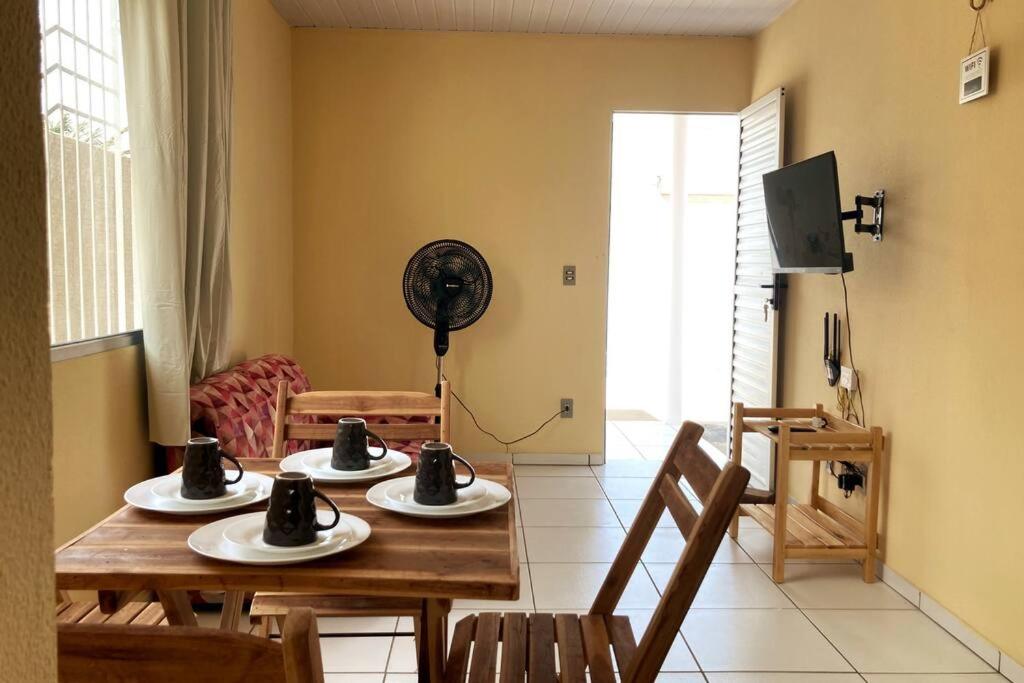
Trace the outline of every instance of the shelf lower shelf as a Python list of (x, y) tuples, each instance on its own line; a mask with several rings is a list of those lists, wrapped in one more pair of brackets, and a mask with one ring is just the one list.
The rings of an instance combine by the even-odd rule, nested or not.
[[(865, 547), (862, 532), (855, 527), (852, 518), (845, 520), (839, 515), (833, 517), (823, 511), (806, 504), (788, 504), (786, 508), (786, 531), (785, 548), (790, 549), (854, 550), (864, 551)], [(740, 506), (742, 513), (751, 517), (774, 536), (775, 520), (775, 504), (745, 504)]]

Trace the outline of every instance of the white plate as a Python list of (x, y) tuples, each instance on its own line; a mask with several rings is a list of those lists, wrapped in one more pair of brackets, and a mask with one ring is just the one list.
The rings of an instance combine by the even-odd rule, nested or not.
[[(333, 537), (330, 543), (317, 543), (291, 548), (276, 548), (271, 552), (236, 544), (225, 537), (225, 529), (243, 521), (247, 524), (258, 524), (261, 530), (266, 512), (258, 512), (222, 519), (199, 528), (188, 537), (188, 546), (195, 552), (209, 558), (242, 564), (257, 565), (278, 565), (293, 564), (321, 558), (351, 549), (366, 540), (371, 534), (370, 526), (364, 520), (343, 512), (338, 526), (346, 525), (347, 529)], [(318, 519), (325, 524), (334, 519), (332, 511), (318, 511)]]
[[(443, 507), (447, 510), (460, 510), (479, 505), (480, 499), (489, 494), (483, 480), (476, 480), (469, 486), (456, 491), (457, 499), (455, 503), (443, 506), (422, 506), (414, 500), (415, 476), (396, 479), (391, 482), (384, 488), (384, 494), (391, 503), (413, 508), (426, 507)], [(465, 479), (457, 478), (458, 483), (464, 483)]]
[(266, 500), (269, 496), (274, 481), (271, 477), (258, 473), (244, 472), (242, 478), (238, 483), (226, 486), (226, 495), (216, 498), (201, 500), (186, 499), (180, 495), (181, 473), (177, 472), (141, 482), (126, 490), (124, 497), (125, 501), (132, 506), (147, 510), (171, 514), (192, 515), (228, 511)]
[[(230, 518), (234, 521), (223, 529), (223, 536), (228, 542), (244, 550), (254, 550), (265, 553), (292, 553), (297, 546), (277, 546), (266, 543), (263, 538), (263, 531), (265, 523), (265, 514), (247, 514)], [(337, 525), (331, 529), (317, 532), (315, 541), (300, 547), (304, 549), (323, 548), (345, 542), (345, 537), (353, 533), (351, 526), (342, 517)], [(322, 524), (328, 524), (333, 521), (334, 516), (332, 511), (317, 511), (318, 521)]]
[(181, 493), (181, 475), (175, 476), (162, 477), (152, 480), (151, 494), (160, 499), (172, 501), (181, 505), (207, 507), (213, 500), (218, 504), (227, 504), (231, 501), (250, 495), (252, 490), (243, 485), (245, 481), (240, 481), (235, 484), (227, 485), (225, 494), (215, 499), (192, 499), (184, 497)]
[(298, 452), (282, 460), (280, 464), (282, 471), (304, 472), (310, 474), (316, 481), (331, 482), (356, 482), (369, 481), (389, 476), (402, 471), (410, 466), (411, 460), (408, 455), (394, 450), (389, 450), (385, 458), (378, 461), (371, 461), (369, 468), (365, 470), (347, 471), (333, 469), (330, 464), (333, 451), (332, 447), (327, 447)]
[(366, 496), (368, 502), (380, 508), (416, 517), (431, 518), (455, 518), (468, 516), (491, 510), (506, 504), (511, 500), (511, 492), (501, 484), (477, 477), (473, 486), (458, 491), (459, 499), (455, 504), (442, 506), (421, 505), (413, 500), (412, 492), (416, 477), (410, 476), (379, 483), (368, 490)]

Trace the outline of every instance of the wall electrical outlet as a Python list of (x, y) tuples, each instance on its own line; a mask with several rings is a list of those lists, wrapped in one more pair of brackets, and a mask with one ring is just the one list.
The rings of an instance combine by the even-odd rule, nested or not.
[(562, 398), (560, 402), (561, 418), (573, 418), (573, 398)]
[(857, 375), (851, 367), (842, 366), (841, 368), (839, 382), (840, 386), (850, 392), (857, 391), (858, 387)]
[(563, 265), (563, 285), (568, 286), (576, 286), (576, 265)]

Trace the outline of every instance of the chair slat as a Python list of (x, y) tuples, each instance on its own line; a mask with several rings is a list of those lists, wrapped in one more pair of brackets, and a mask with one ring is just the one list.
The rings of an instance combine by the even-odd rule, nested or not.
[[(590, 610), (591, 614), (612, 614), (646, 548), (655, 528), (665, 509), (665, 504), (656, 487), (652, 486), (646, 495), (639, 511), (595, 599)], [(666, 475), (678, 479), (679, 473), (679, 462), (683, 455), (696, 447), (703, 433), (703, 428), (697, 424), (687, 421), (679, 431), (655, 479), (659, 481)]]
[(312, 391), (293, 396), (288, 401), (287, 410), (288, 414), (313, 415), (367, 415), (440, 416), (440, 401), (435, 395), (420, 392), (380, 391), (353, 392), (349, 391)]
[(130, 622), (132, 625), (151, 626), (155, 626), (164, 623), (166, 614), (161, 603), (150, 603)]
[[(107, 683), (111, 681), (146, 681), (150, 683), (168, 683), (185, 680), (201, 680), (212, 681), (211, 674), (219, 673), (223, 680), (244, 680), (256, 683), (280, 683), (285, 681), (279, 644), (241, 634), (226, 634), (260, 641), (241, 644), (212, 638), (209, 629), (191, 629), (198, 633), (188, 634), (185, 627), (154, 627), (145, 629), (133, 626), (79, 625), (62, 624), (58, 626), (58, 680), (79, 683)], [(155, 628), (169, 632), (160, 636), (133, 634), (132, 630), (151, 632)], [(203, 661), (208, 668), (199, 679), (196, 675), (196, 661)], [(231, 652), (231, 657), (225, 657), (224, 652)]]
[(605, 617), (606, 626), (608, 631), (619, 672), (626, 672), (635, 654), (636, 646), (634, 634), (628, 617), (622, 616), (610, 615)]
[(556, 680), (554, 619), (551, 613), (540, 613), (529, 616), (528, 677), (529, 683), (552, 683)]
[(587, 664), (589, 668), (591, 681), (595, 683), (615, 683), (614, 668), (612, 664), (610, 638), (605, 626), (604, 617), (597, 615), (587, 615), (579, 618)]
[(97, 606), (97, 607), (81, 618), (77, 623), (82, 624), (102, 624), (106, 622), (111, 615), (109, 615), (103, 612), (102, 606)]
[(689, 538), (693, 526), (699, 517), (689, 502), (680, 490), (678, 484), (667, 475), (662, 477), (658, 485), (658, 489), (665, 504), (684, 538)]
[(527, 646), (526, 634), (527, 628), (527, 615), (523, 613), (507, 613), (504, 618), (501, 632), (502, 652), (501, 656), (500, 679), (501, 683), (522, 683), (525, 673)]
[(497, 667), (497, 652), (501, 623), (501, 615), (494, 613), (483, 613), (478, 616), (474, 645), (469, 675), (469, 683), (494, 683)]
[(584, 649), (578, 614), (557, 614), (555, 618), (555, 624), (556, 640), (558, 644), (558, 654), (560, 669), (560, 683), (584, 683), (586, 676), (586, 655)]
[(673, 451), (671, 458), (674, 462), (676, 467), (696, 494), (702, 503), (706, 503), (711, 492), (720, 474), (721, 470), (711, 457), (700, 447), (699, 439), (685, 448)]
[[(441, 426), (436, 424), (422, 423), (409, 423), (405, 424), (373, 424), (368, 426), (371, 431), (386, 440), (404, 441), (423, 440), (435, 440), (439, 438)], [(333, 441), (335, 437), (337, 428), (335, 424), (287, 424), (285, 430), (285, 440)]]
[(696, 594), (725, 534), (726, 530), (736, 511), (750, 476), (748, 471), (730, 461), (722, 471), (710, 491), (701, 515), (692, 531), (692, 536), (685, 545), (683, 553), (643, 636), (631, 664), (623, 676), (625, 681), (653, 681)]
[(60, 624), (71, 624), (78, 623), (91, 612), (98, 609), (98, 603), (94, 601), (88, 601), (84, 602), (75, 602), (70, 604), (57, 615), (56, 623)]
[(464, 683), (469, 670), (469, 661), (477, 620), (476, 615), (470, 615), (460, 620), (456, 625), (451, 641), (445, 674), (445, 683)]

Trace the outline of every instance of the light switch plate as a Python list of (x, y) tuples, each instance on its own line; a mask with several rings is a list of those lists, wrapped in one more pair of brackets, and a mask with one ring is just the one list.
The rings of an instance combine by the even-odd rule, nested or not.
[(568, 286), (576, 286), (576, 265), (563, 265), (563, 285)]

